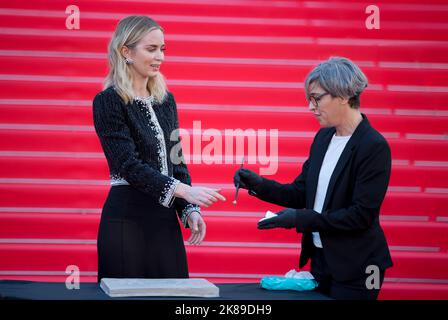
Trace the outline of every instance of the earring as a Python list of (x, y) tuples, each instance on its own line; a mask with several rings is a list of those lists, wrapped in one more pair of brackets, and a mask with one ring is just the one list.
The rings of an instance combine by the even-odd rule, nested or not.
[(130, 65), (134, 63), (135, 62), (131, 59), (127, 58), (125, 58), (125, 63), (128, 65)]

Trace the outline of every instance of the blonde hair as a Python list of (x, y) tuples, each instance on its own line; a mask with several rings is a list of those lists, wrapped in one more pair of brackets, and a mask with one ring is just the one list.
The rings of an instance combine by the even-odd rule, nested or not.
[[(126, 62), (121, 52), (122, 47), (134, 48), (141, 39), (148, 33), (156, 29), (163, 31), (162, 27), (151, 18), (144, 16), (128, 16), (119, 22), (108, 47), (109, 72), (104, 82), (104, 89), (113, 86), (117, 92), (126, 104), (133, 101), (135, 96), (132, 85), (132, 79), (130, 67)], [(154, 97), (157, 102), (162, 103), (167, 93), (167, 87), (163, 76), (160, 72), (154, 77), (149, 79), (147, 89)]]

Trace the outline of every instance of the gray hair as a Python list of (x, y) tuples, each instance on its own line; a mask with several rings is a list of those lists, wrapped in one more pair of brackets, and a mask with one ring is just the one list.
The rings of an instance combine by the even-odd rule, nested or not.
[(360, 70), (358, 66), (348, 59), (343, 57), (332, 57), (326, 61), (322, 62), (309, 73), (306, 80), (305, 86), (306, 97), (308, 101), (310, 97), (310, 87), (313, 83), (318, 85), (333, 97), (339, 97), (349, 99), (349, 106), (356, 109), (360, 107), (360, 95), (368, 85), (368, 80), (364, 73)]

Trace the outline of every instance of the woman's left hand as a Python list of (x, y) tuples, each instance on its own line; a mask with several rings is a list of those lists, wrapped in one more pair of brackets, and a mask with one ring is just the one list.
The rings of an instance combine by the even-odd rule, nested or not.
[(288, 229), (296, 227), (296, 219), (298, 214), (298, 210), (290, 208), (287, 208), (277, 213), (277, 216), (267, 219), (262, 220), (258, 222), (258, 229), (266, 229), (279, 228), (279, 227)]
[(206, 225), (202, 217), (199, 212), (193, 211), (189, 216), (187, 220), (189, 226), (191, 230), (191, 235), (188, 241), (191, 245), (197, 245), (201, 243), (205, 236), (206, 232)]

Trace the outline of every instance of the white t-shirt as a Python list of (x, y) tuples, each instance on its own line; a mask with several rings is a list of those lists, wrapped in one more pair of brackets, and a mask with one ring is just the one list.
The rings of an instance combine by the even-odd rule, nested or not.
[[(332, 139), (329, 145), (327, 150), (320, 170), (317, 188), (313, 210), (320, 214), (322, 211), (330, 179), (336, 166), (339, 159), (345, 147), (351, 136), (339, 136), (333, 135)], [(322, 243), (320, 237), (319, 232), (313, 232), (313, 242), (316, 247), (322, 248)]]

